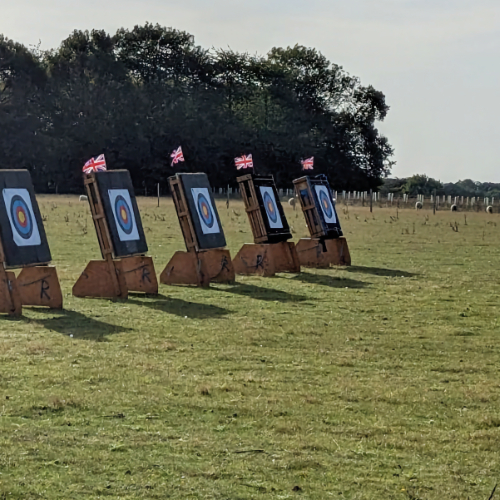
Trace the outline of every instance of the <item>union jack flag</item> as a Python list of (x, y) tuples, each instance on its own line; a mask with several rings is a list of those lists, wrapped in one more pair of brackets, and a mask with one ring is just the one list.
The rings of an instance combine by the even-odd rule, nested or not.
[(242, 157), (238, 157), (234, 159), (235, 163), (235, 165), (238, 170), (241, 169), (253, 168), (253, 163), (252, 154), (248, 154), (250, 155), (243, 155)]
[(173, 151), (171, 155), (170, 155), (172, 159), (171, 166), (181, 161), (184, 162), (184, 159), (182, 149), (180, 145), (179, 148)]
[(89, 174), (93, 172), (98, 172), (107, 170), (104, 154), (92, 158), (86, 162), (82, 169), (85, 174)]
[(314, 157), (311, 157), (304, 160), (301, 160), (301, 162), (303, 170), (313, 170), (314, 162)]

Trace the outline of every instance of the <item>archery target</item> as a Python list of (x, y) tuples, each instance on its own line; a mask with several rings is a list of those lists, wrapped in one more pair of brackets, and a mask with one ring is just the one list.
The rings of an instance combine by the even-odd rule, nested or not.
[(279, 213), (276, 201), (275, 195), (272, 188), (268, 187), (260, 186), (260, 189), (264, 205), (269, 222), (270, 228), (283, 228), (283, 224)]
[(3, 189), (3, 195), (8, 217), (12, 231), (14, 243), (18, 246), (36, 246), (41, 245), (41, 239), (37, 223), (35, 217), (31, 200), (30, 195), (27, 189)]
[(213, 208), (208, 188), (191, 188), (191, 191), (202, 229), (203, 234), (209, 234), (220, 233), (220, 230), (216, 215)]
[(128, 189), (109, 189), (108, 193), (112, 210), (114, 217), (120, 241), (132, 241), (140, 239), (139, 233), (137, 227), (130, 195)]
[(315, 188), (319, 203), (323, 212), (325, 218), (325, 222), (329, 224), (332, 223), (337, 223), (336, 215), (330, 193), (326, 186), (322, 185), (316, 185)]

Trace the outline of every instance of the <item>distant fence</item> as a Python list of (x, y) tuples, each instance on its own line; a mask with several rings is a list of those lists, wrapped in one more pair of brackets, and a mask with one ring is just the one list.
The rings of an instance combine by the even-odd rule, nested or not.
[[(443, 196), (426, 196), (422, 195), (410, 196), (405, 194), (401, 194), (372, 192), (372, 207), (386, 208), (415, 209), (417, 201), (422, 204), (422, 209), (428, 209), (433, 210), (435, 204), (437, 210), (450, 210), (454, 204), (459, 210), (478, 211), (485, 210), (487, 206), (499, 207), (500, 203), (500, 199), (485, 197), (456, 197), (441, 195)], [(339, 204), (350, 206), (370, 206), (370, 193), (366, 191), (362, 192), (354, 191), (334, 191), (334, 197), (338, 205)], [(213, 188), (213, 192), (215, 196), (227, 197), (239, 197), (239, 192), (238, 188)], [(296, 195), (294, 189), (278, 189), (279, 197), (288, 199)]]
[[(435, 196), (431, 195), (426, 197), (422, 195), (411, 196), (403, 194), (372, 192), (372, 207), (385, 208), (415, 209), (417, 202), (421, 203), (423, 209), (433, 210), (435, 205), (436, 210), (450, 210), (453, 205), (460, 211), (483, 211), (489, 206), (497, 208), (500, 213), (500, 200), (493, 197), (466, 197), (462, 196), (456, 197), (441, 195), (443, 196)], [(337, 204), (357, 207), (370, 206), (370, 192), (346, 191), (334, 191), (333, 194)], [(230, 187), (224, 188), (219, 188), (213, 187), (212, 192), (216, 198), (240, 198), (239, 189)], [(279, 199), (286, 200), (295, 196), (295, 189), (278, 189)], [(152, 194), (145, 191), (145, 195)]]
[[(459, 196), (455, 197), (442, 195), (443, 196), (427, 196), (421, 195), (411, 196), (404, 194), (400, 194), (396, 195), (392, 193), (383, 194), (379, 192), (374, 192), (372, 203), (373, 207), (386, 208), (415, 209), (418, 201), (422, 205), (422, 209), (437, 210), (449, 210), (454, 206), (461, 211), (483, 211), (489, 206), (498, 207), (500, 200), (493, 197), (469, 197)], [(342, 191), (336, 193), (336, 200), (338, 204), (342, 204), (350, 206), (370, 206), (370, 192), (350, 192)]]

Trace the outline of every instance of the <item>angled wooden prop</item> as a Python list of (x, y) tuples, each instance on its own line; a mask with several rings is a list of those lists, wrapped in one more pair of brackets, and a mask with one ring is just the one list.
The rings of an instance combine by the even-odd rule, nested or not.
[[(55, 267), (48, 266), (51, 256), (38, 204), (35, 195), (29, 172), (25, 170), (0, 170), (0, 312), (16, 316), (22, 315), (22, 306), (41, 306), (56, 309), (63, 309), (63, 300), (60, 285)], [(17, 277), (13, 271), (6, 270), (22, 268)]]
[(148, 250), (128, 171), (117, 171), (93, 173), (85, 177), (84, 181), (103, 260), (94, 260), (90, 262), (73, 287), (73, 295), (77, 297), (107, 298), (114, 299), (127, 299), (129, 291), (140, 292), (154, 295), (158, 293), (158, 284), (152, 258), (143, 254)]
[(254, 244), (244, 244), (233, 260), (236, 274), (248, 275), (272, 276), (277, 273), (284, 272), (300, 273), (300, 264), (294, 243), (286, 241), (292, 237), (272, 176), (256, 176), (251, 173), (237, 178), (254, 237)]
[(326, 176), (321, 175), (314, 177), (305, 176), (294, 181), (296, 194), (300, 201), (301, 205), (311, 237), (300, 239), (296, 246), (299, 260), (302, 266), (306, 267), (319, 268), (332, 266), (351, 266), (351, 258), (347, 242), (343, 235), (329, 184)]
[(226, 242), (207, 176), (201, 174), (178, 174), (168, 179), (187, 251), (177, 251), (170, 260), (160, 276), (160, 282), (169, 285), (193, 285), (201, 287), (209, 286), (210, 282), (219, 283), (233, 283), (235, 279), (235, 274), (229, 250), (225, 249)]

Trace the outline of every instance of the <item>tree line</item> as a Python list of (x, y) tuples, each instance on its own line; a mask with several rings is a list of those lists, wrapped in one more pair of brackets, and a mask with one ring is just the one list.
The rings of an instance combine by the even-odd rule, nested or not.
[(435, 194), (440, 196), (444, 195), (449, 196), (480, 197), (494, 197), (500, 200), (500, 184), (487, 182), (483, 183), (471, 180), (471, 179), (460, 180), (455, 183), (443, 183), (424, 174), (418, 174), (407, 178), (386, 178), (380, 187), (380, 191), (385, 194), (389, 193), (400, 194), (406, 194), (414, 196), (418, 194), (428, 196)]
[[(158, 182), (162, 184), (175, 172), (206, 172), (213, 186), (235, 186), (234, 157), (252, 153), (257, 173), (273, 174), (279, 186), (286, 187), (301, 174), (300, 158), (315, 156), (315, 173), (327, 174), (335, 189), (377, 189), (391, 170), (393, 149), (386, 138), (377, 131), (377, 122), (384, 119), (389, 109), (383, 93), (362, 83), (337, 65), (331, 63), (317, 50), (300, 46), (271, 49), (266, 56), (251, 55), (230, 50), (208, 50), (196, 45), (193, 36), (185, 32), (148, 23), (131, 29), (119, 29), (113, 36), (101, 30), (75, 31), (56, 49), (43, 51), (36, 47), (29, 48), (0, 34), (0, 168), (28, 168), (38, 192), (80, 192), (82, 188), (81, 167), (91, 157), (104, 153), (109, 169), (129, 169), (136, 188), (152, 188)], [(183, 147), (185, 162), (170, 168), (170, 154), (179, 144)]]

